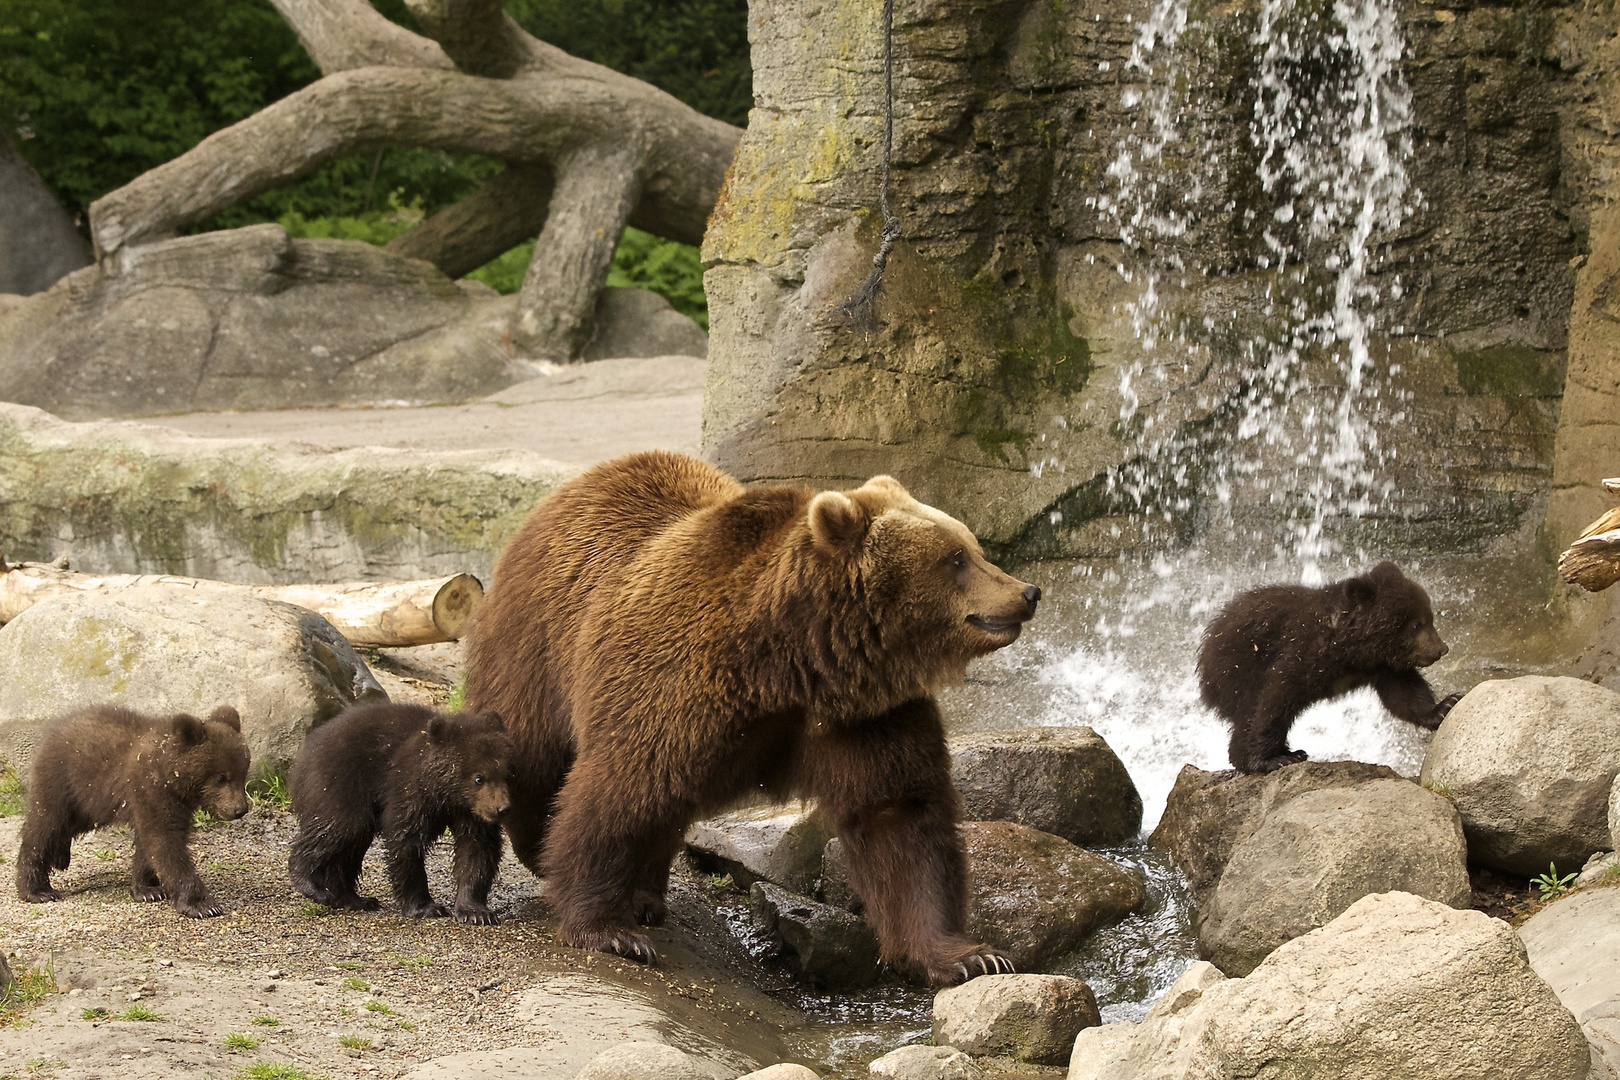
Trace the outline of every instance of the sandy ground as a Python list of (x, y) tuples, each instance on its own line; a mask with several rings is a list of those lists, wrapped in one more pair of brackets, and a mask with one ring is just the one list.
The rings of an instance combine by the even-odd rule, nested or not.
[(696, 454), (698, 448), (705, 361), (690, 356), (666, 356), (651, 358), (617, 359), (550, 368), (546, 373), (472, 404), (354, 409), (301, 409), (264, 412), (181, 414), (150, 418), (152, 422), (200, 436), (260, 438), (338, 448), (367, 445), (444, 450), (511, 448), (530, 450), (554, 460), (586, 465), (640, 449), (665, 449)]

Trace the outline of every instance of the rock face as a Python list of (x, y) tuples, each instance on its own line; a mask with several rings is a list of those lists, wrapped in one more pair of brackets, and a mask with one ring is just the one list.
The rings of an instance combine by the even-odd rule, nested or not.
[(832, 989), (853, 989), (872, 985), (878, 977), (879, 947), (875, 935), (863, 919), (843, 909), (824, 904), (759, 880), (750, 888), (750, 904), (756, 925), (765, 933), (776, 937), (795, 957), (801, 974), (811, 985)]
[(982, 1080), (985, 1074), (966, 1054), (951, 1046), (923, 1046), (913, 1045), (899, 1048), (871, 1062), (869, 1066), (869, 1075), (886, 1080)]
[(1589, 1052), (1578, 1024), (1550, 989), (1529, 967), (1522, 944), (1506, 925), (1475, 911), (1459, 911), (1400, 892), (1362, 898), (1329, 924), (1281, 946), (1245, 979), (1225, 979), (1211, 964), (1195, 964), (1158, 1002), (1140, 1025), (1122, 1024), (1084, 1030), (1076, 1041), (1068, 1080), (1230, 1080), (1259, 1076), (1311, 1076), (1350, 1080), (1478, 1080), (1581, 1080), (1589, 1074)]
[(408, 579), (468, 571), (487, 581), (499, 548), (540, 499), (577, 470), (522, 451), (429, 452), (370, 448), (333, 452), (231, 439), (199, 439), (144, 424), (66, 423), (30, 407), (0, 404), (0, 549), (10, 561), (46, 561), (69, 554), (76, 568), (103, 573), (173, 573), (247, 583)]
[(1068, 729), (1038, 728), (970, 734), (951, 741), (952, 779), (961, 797), (964, 820), (1017, 822), (1083, 846), (1114, 845), (1134, 838), (1140, 830), (1144, 804), (1122, 762), (1101, 737), (1087, 727)]
[(594, 335), (578, 359), (585, 361), (614, 358), (633, 358), (667, 356), (707, 356), (708, 336), (697, 323), (674, 309), (664, 297), (649, 290), (608, 286), (603, 288), (597, 303)]
[(1533, 969), (1549, 986), (1579, 1022), (1591, 1047), (1594, 1080), (1613, 1080), (1620, 1075), (1620, 967), (1620, 888), (1588, 888), (1541, 909), (1518, 929)]
[(1235, 848), (1254, 834), (1272, 810), (1307, 792), (1356, 786), (1376, 780), (1398, 779), (1397, 774), (1388, 767), (1354, 762), (1305, 762), (1263, 775), (1243, 775), (1233, 770), (1206, 772), (1189, 765), (1181, 769), (1159, 824), (1149, 839), (1149, 845), (1169, 853), (1185, 876), (1196, 906), (1207, 905)]
[(1235, 846), (1207, 907), (1201, 909), (1196, 923), (1200, 954), (1230, 975), (1245, 976), (1278, 946), (1330, 921), (1365, 895), (1395, 891), (1413, 894), (1454, 907), (1466, 907), (1472, 898), (1461, 819), (1450, 802), (1403, 779), (1381, 779), (1350, 787), (1337, 787), (1303, 793), (1270, 811), (1251, 835)]
[(357, 241), (290, 238), (274, 224), (195, 236), (122, 250), (114, 264), (85, 267), (0, 318), (0, 399), (43, 408), (70, 419), (149, 415), (162, 412), (464, 400), (496, 391), (532, 374), (533, 367), (513, 360), (503, 340), (517, 304), (476, 283), (460, 286), (431, 265)]
[[(6, 137), (0, 135), (0, 294), (33, 294), (47, 289), (63, 276), (91, 262), (90, 248), (47, 186)], [(0, 322), (5, 318), (0, 308)]]
[(1016, 974), (983, 976), (937, 993), (933, 1010), (933, 1037), (936, 1044), (953, 1046), (971, 1055), (1007, 1057), (1042, 1065), (1061, 1065), (1068, 1061), (1078, 1031), (1100, 1023), (1094, 995), (1087, 984), (1078, 979), (1055, 975)]
[(1094, 930), (1112, 925), (1143, 904), (1147, 895), (1140, 875), (1058, 837), (1018, 824), (1002, 822), (969, 822), (960, 826), (966, 852), (969, 883), (968, 935), (1009, 952), (1024, 970), (1038, 969), (1051, 959), (1072, 949)]
[(78, 708), (109, 702), (148, 712), (205, 714), (221, 703), (237, 707), (256, 771), (292, 759), (309, 730), (358, 700), (387, 700), (365, 663), (342, 636), (320, 616), (292, 605), (245, 596), (197, 596), (184, 589), (155, 585), (100, 594), (84, 593), (51, 597), (26, 610), (0, 630), (0, 749), (14, 761), (29, 760), (38, 731), (48, 720)]
[[(1094, 930), (1116, 923), (1146, 901), (1146, 888), (1140, 875), (1055, 836), (1010, 822), (966, 822), (959, 826), (967, 859), (969, 936), (1006, 950), (1024, 970), (1041, 967), (1050, 959), (1072, 949)], [(825, 849), (823, 861), (823, 896), (830, 905), (858, 907), (858, 899), (850, 888), (841, 840), (833, 839)]]
[[(1167, 441), (1235, 443), (1252, 346), (1288, 336), (1272, 298), (1294, 286), (1267, 243), (1301, 244), (1311, 193), (1304, 181), (1264, 182), (1245, 117), (1255, 116), (1267, 61), (1253, 6), (1197, 8), (1176, 44), (1132, 64), (1153, 5), (965, 0), (895, 5), (895, 140), (889, 200), (901, 225), (874, 323), (849, 327), (836, 311), (866, 275), (877, 247), (882, 77), (879, 7), (850, 0), (810, 9), (788, 0), (761, 0), (750, 7), (756, 105), (704, 242), (713, 336), (704, 429), (705, 454), (744, 479), (795, 478), (835, 485), (890, 471), (923, 499), (961, 517), (993, 548), (1032, 554), (1104, 555), (1207, 521), (1216, 486), (1177, 475), (1175, 454), (1153, 455)], [(1549, 10), (1483, 8), (1441, 21), (1419, 4), (1399, 4), (1401, 77), (1411, 91), (1413, 153), (1403, 158), (1410, 190), (1423, 192), (1390, 235), (1389, 265), (1423, 265), (1382, 296), (1370, 345), (1404, 413), (1378, 433), (1398, 476), (1378, 525), (1408, 541), (1467, 545), (1514, 527), (1546, 484), (1561, 384), (1575, 236), (1561, 206), (1558, 102), (1569, 70), (1544, 58), (1569, 52)], [(1309, 350), (1291, 392), (1326, 407), (1346, 376), (1323, 357), (1332, 346)], [(1220, 495), (1242, 519), (1285, 513), (1295, 494), (1236, 490)], [(1115, 481), (1137, 469), (1171, 523), (1136, 515)], [(1336, 60), (1291, 74), (1290, 100), (1325, 101)], [(1177, 132), (1157, 158), (1140, 143), (1165, 88)], [(1176, 339), (1177, 364), (1165, 364), (1153, 346), (1160, 335)], [(1152, 190), (1122, 191), (1122, 177), (1148, 170)], [(1278, 28), (1312, 37), (1338, 27), (1332, 22)], [(1450, 151), (1467, 139), (1489, 148), (1476, 157)], [(1302, 292), (1311, 317), (1332, 312)], [(1312, 251), (1313, 275), (1332, 253)]]
[(1550, 861), (1566, 871), (1578, 869), (1593, 853), (1611, 847), (1606, 808), (1620, 764), (1620, 694), (1575, 678), (1526, 677), (1482, 683), (1469, 692), (1443, 721), (1426, 754), (1421, 776), (1425, 785), (1449, 792), (1461, 812), (1472, 861), (1525, 876), (1545, 872)]
[(687, 831), (686, 845), (700, 867), (710, 872), (730, 874), (735, 884), (744, 890), (761, 880), (775, 884), (793, 893), (812, 894), (822, 874), (822, 853), (832, 835), (826, 824), (801, 802), (786, 807), (774, 806), (745, 809), (696, 823)]

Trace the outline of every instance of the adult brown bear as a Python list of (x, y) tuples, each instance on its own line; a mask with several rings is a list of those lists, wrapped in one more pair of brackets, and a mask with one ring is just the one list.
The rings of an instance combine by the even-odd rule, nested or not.
[(472, 636), (467, 707), (505, 716), (514, 745), (507, 831), (519, 860), (547, 882), (564, 941), (651, 962), (656, 954), (636, 923), (660, 924), (669, 868), (688, 824), (751, 795), (815, 797), (847, 845), (853, 882), (888, 961), (943, 985), (1012, 966), (1006, 957), (964, 936), (965, 879), (947, 751), (933, 688), (961, 676), (967, 661), (1012, 643), (1035, 611), (1040, 591), (989, 564), (968, 528), (881, 476), (848, 493), (775, 486), (746, 489), (716, 468), (689, 457), (657, 452), (624, 457), (584, 472), (543, 501), (505, 549)]

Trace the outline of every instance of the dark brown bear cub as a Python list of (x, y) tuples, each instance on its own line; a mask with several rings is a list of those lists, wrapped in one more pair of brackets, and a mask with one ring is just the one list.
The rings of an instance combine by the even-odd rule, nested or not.
[(49, 880), (50, 870), (69, 867), (71, 841), (78, 835), (114, 822), (130, 823), (133, 833), (132, 896), (146, 903), (170, 898), (177, 911), (196, 919), (223, 914), (195, 870), (188, 848), (194, 810), (201, 808), (222, 819), (240, 818), (249, 809), (245, 788), (250, 754), (241, 734), (237, 710), (222, 705), (205, 720), (183, 714), (159, 720), (120, 707), (99, 706), (64, 717), (43, 732), (32, 763), (27, 816), (23, 826), (17, 871), (17, 891), (22, 900), (35, 903), (61, 899)]
[(1006, 957), (965, 935), (965, 860), (956, 827), (958, 808), (935, 688), (961, 678), (967, 662), (1010, 644), (1035, 612), (1040, 590), (995, 568), (964, 524), (912, 498), (895, 480), (880, 476), (849, 492), (744, 486), (701, 460), (656, 451), (607, 462), (569, 481), (543, 501), (507, 546), (476, 624), (470, 655), (469, 702), (505, 715), (514, 740), (513, 809), (505, 824), (516, 855), (546, 881), (562, 940), (651, 962), (655, 950), (636, 924), (661, 922), (670, 863), (690, 822), (759, 794), (814, 797), (844, 842), (853, 881), (887, 960), (944, 984), (1012, 968)]
[[(371, 704), (351, 708), (310, 733), (289, 774), (292, 805), (300, 823), (289, 859), (289, 874), (299, 893), (332, 908), (377, 910), (378, 900), (357, 894), (355, 887), (366, 852), (377, 835), (382, 835), (392, 891), (404, 914), (416, 917), (454, 916), (459, 923), (494, 924), (498, 919), (486, 904), (502, 853), (499, 820), (509, 806), (507, 775), (511, 746), (500, 718), (493, 713), (448, 715), (420, 706)], [(433, 901), (425, 872), (425, 853), (448, 826), (453, 835), (456, 896), (453, 909)]]
[(1392, 562), (1383, 562), (1366, 574), (1323, 587), (1275, 586), (1252, 590), (1233, 599), (1206, 628), (1198, 659), (1202, 701), (1231, 725), (1230, 761), (1244, 773), (1268, 772), (1306, 758), (1305, 752), (1287, 748), (1287, 734), (1296, 717), (1311, 704), (1371, 684), (1392, 715), (1425, 728), (1437, 728), (1461, 694), (1438, 702), (1418, 669), (1432, 665), (1449, 651), (1435, 629), (1430, 597)]

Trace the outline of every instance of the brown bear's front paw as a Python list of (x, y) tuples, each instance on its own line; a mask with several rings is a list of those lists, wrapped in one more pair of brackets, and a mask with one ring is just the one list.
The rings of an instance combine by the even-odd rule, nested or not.
[(402, 913), (409, 917), (431, 919), (449, 917), (451, 913), (450, 908), (443, 904), (435, 902), (409, 904), (402, 906)]
[(1425, 726), (1438, 727), (1457, 703), (1461, 700), (1464, 695), (1460, 693), (1454, 693), (1447, 696), (1437, 703), (1430, 717), (1431, 723)]
[(160, 885), (137, 885), (131, 887), (131, 893), (134, 900), (144, 903), (159, 902), (168, 899), (168, 892)]
[(22, 892), (20, 896), (25, 902), (33, 903), (59, 902), (62, 898), (60, 892), (48, 886), (40, 889)]
[(223, 910), (212, 898), (204, 897), (199, 899), (187, 901), (177, 900), (174, 905), (176, 910), (187, 917), (197, 919), (217, 917), (223, 915)]
[(458, 906), (454, 912), (454, 918), (457, 923), (476, 925), (496, 925), (500, 922), (498, 916), (486, 906)]
[(562, 930), (559, 935), (565, 942), (580, 948), (598, 950), (618, 955), (648, 965), (656, 964), (658, 957), (656, 950), (647, 936), (635, 929), (624, 927), (608, 927), (602, 929), (579, 931)]
[(363, 911), (377, 911), (381, 909), (381, 903), (377, 897), (354, 895), (349, 897), (340, 898), (327, 905), (335, 909)]
[(930, 985), (938, 987), (955, 985), (983, 975), (1016, 973), (1016, 966), (1012, 959), (994, 947), (982, 944), (975, 944), (943, 955), (928, 965), (927, 974)]
[(643, 926), (663, 926), (667, 916), (667, 907), (662, 897), (650, 891), (638, 890), (635, 895), (633, 903), (636, 921)]

